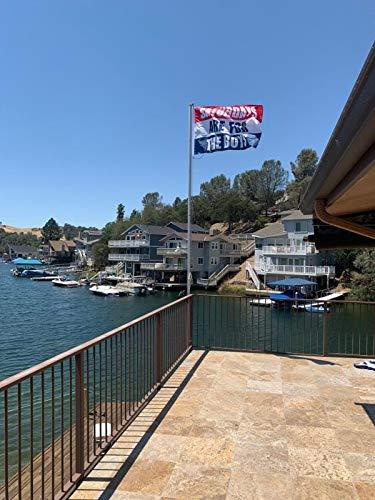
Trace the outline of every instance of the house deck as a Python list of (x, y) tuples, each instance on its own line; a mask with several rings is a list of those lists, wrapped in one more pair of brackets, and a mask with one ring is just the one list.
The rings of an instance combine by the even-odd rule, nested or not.
[(233, 352), (193, 351), (132, 424), (120, 437), (70, 498), (77, 500), (102, 498), (125, 499), (217, 498), (240, 499), (262, 498), (309, 499), (366, 499), (375, 497), (375, 373), (356, 369), (351, 358), (326, 358)]

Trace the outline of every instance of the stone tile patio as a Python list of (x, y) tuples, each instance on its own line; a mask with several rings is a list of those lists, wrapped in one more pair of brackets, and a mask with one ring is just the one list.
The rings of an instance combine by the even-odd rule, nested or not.
[(227, 352), (209, 352), (193, 351), (157, 395), (110, 450), (71, 498), (76, 499), (171, 499), (175, 498), (258, 499), (375, 499), (375, 426), (375, 373), (353, 368), (353, 358), (322, 358)]

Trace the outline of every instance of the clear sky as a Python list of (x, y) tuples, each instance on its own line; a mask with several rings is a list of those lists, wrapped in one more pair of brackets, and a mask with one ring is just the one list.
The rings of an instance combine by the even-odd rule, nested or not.
[(94, 1), (90, 0), (14, 0), (0, 2), (0, 222), (21, 226), (41, 226), (51, 216), (64, 223), (101, 226), (113, 219), (117, 203), (124, 202), (128, 215), (132, 208), (140, 208), (143, 194), (158, 190), (168, 203), (187, 194), (187, 106), (190, 101), (200, 105), (256, 103), (264, 104), (263, 136), (258, 148), (240, 152), (223, 152), (204, 156), (194, 162), (194, 192), (198, 192), (201, 182), (221, 173), (231, 176), (250, 168), (259, 168), (265, 159), (280, 159), (286, 168), (303, 147), (313, 147), (321, 154), (369, 50), (375, 35), (375, 0), (256, 1), (252, 0), (221, 1), (119, 0)]

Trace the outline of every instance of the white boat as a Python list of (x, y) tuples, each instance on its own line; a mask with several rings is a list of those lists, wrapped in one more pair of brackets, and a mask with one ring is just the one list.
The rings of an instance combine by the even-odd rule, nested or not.
[(272, 300), (271, 300), (268, 298), (258, 298), (250, 300), (251, 303), (260, 306), (268, 307), (272, 305)]
[(94, 285), (89, 288), (89, 291), (96, 295), (103, 296), (124, 296), (128, 295), (128, 291), (122, 288), (119, 288), (108, 285)]
[(55, 286), (61, 287), (72, 288), (79, 287), (80, 285), (81, 284), (77, 281), (73, 280), (66, 280), (59, 278), (52, 280), (52, 284)]
[(125, 282), (121, 284), (121, 288), (127, 291), (131, 295), (147, 295), (150, 293), (149, 292), (146, 285), (138, 284), (140, 283), (129, 282)]
[(323, 305), (320, 304), (322, 303), (306, 303), (308, 304), (303, 304), (293, 305), (292, 308), (298, 310), (317, 313), (324, 313), (325, 311), (329, 312), (329, 308), (325, 309)]

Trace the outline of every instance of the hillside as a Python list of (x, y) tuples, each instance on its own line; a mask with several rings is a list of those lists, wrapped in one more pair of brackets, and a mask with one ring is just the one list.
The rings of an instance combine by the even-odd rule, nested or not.
[(41, 229), (39, 228), (21, 228), (3, 224), (0, 224), (0, 229), (7, 233), (15, 233), (19, 234), (23, 233), (27, 234), (31, 234), (39, 238), (41, 237)]

